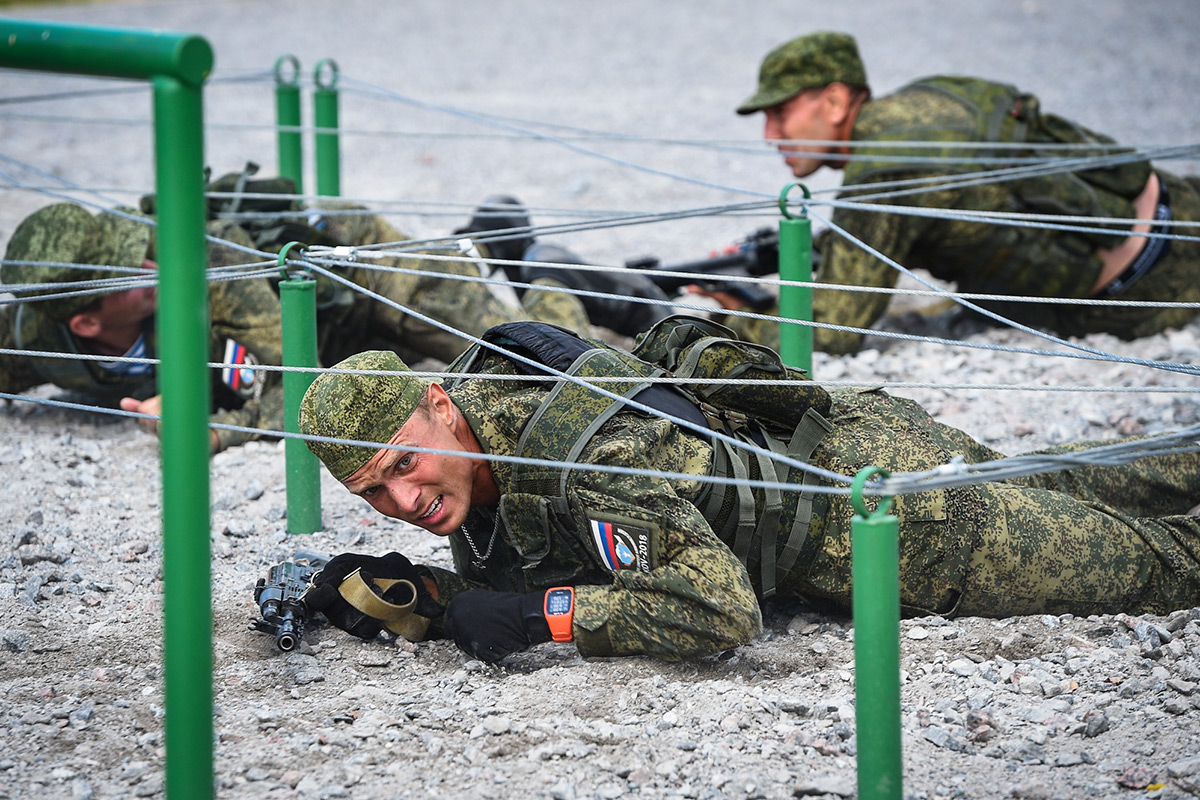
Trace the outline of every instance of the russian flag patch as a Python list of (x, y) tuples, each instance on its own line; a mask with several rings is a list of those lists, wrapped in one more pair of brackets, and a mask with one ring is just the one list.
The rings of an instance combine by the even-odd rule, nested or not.
[(241, 395), (248, 395), (253, 391), (257, 376), (254, 370), (245, 368), (258, 362), (247, 350), (243, 345), (229, 338), (226, 342), (223, 362), (228, 366), (222, 367), (222, 382), (232, 390)]
[(598, 552), (605, 566), (612, 571), (633, 569), (645, 573), (650, 572), (653, 568), (652, 548), (653, 536), (650, 528), (624, 520), (616, 521), (589, 517), (589, 527)]

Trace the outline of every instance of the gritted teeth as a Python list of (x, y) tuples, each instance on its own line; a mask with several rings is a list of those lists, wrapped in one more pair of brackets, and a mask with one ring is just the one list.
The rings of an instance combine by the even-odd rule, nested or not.
[(429, 517), (436, 513), (442, 507), (442, 498), (440, 494), (430, 506), (425, 513), (420, 516), (419, 519), (424, 519)]

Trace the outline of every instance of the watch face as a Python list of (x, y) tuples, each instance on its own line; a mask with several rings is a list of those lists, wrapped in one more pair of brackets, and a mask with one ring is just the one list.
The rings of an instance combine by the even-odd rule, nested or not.
[(556, 589), (549, 592), (546, 596), (545, 607), (547, 615), (564, 615), (571, 612), (572, 608), (572, 592), (568, 589)]

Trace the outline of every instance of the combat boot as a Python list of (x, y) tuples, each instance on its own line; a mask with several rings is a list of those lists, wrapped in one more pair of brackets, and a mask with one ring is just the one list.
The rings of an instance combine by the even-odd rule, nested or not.
[[(475, 237), (486, 249), (491, 258), (508, 261), (520, 260), (526, 250), (535, 244), (528, 213), (520, 201), (511, 196), (498, 194), (487, 197), (475, 210), (467, 225), (454, 231), (455, 235), (497, 232), (493, 234)], [(505, 265), (505, 270), (514, 281), (517, 276), (518, 268)]]

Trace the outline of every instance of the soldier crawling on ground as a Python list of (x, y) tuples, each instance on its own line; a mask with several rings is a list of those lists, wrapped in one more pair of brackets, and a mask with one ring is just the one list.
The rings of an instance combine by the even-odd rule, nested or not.
[[(935, 76), (919, 79), (885, 97), (873, 98), (854, 38), (844, 33), (818, 32), (796, 38), (772, 50), (762, 61), (757, 91), (737, 108), (737, 114), (765, 114), (764, 139), (774, 141), (795, 177), (804, 178), (824, 166), (844, 172), (840, 198), (968, 212), (1019, 212), (1062, 216), (1075, 230), (975, 222), (851, 208), (835, 208), (831, 222), (851, 236), (907, 268), (922, 268), (966, 293), (1137, 301), (1200, 302), (1200, 242), (1161, 237), (1174, 231), (1170, 221), (1200, 221), (1200, 177), (1178, 177), (1143, 160), (1128, 160), (1133, 150), (1116, 148), (1112, 139), (1040, 108), (1037, 97), (1005, 84), (970, 77)], [(1022, 323), (1069, 337), (1104, 331), (1128, 340), (1186, 325), (1198, 309), (991, 301), (980, 305)], [(822, 283), (883, 288), (895, 287), (899, 272), (855, 243), (831, 231), (819, 237), (820, 267), (816, 278)], [(813, 299), (815, 322), (867, 329), (884, 315), (890, 301), (887, 294), (817, 289)], [(1080, 159), (1112, 155), (1113, 163), (1064, 171), (1038, 170), (1001, 177), (980, 172), (998, 169), (995, 163), (961, 163), (971, 156), (1018, 159), (1030, 157)], [(816, 327), (813, 346), (833, 354), (854, 353), (862, 346), (864, 334)], [(777, 347), (778, 323), (731, 318), (748, 338)], [(1078, 224), (1068, 217), (1095, 217), (1095, 225)], [(888, 195), (892, 181), (902, 181), (903, 193)], [(732, 297), (721, 296), (727, 308), (741, 307)], [(1016, 149), (1004, 147), (1011, 142), (1029, 146)], [(978, 150), (961, 147), (979, 141)]]
[[(644, 654), (672, 660), (700, 656), (745, 643), (761, 631), (760, 600), (776, 595), (846, 612), (851, 606), (850, 536), (854, 511), (847, 495), (811, 491), (875, 465), (892, 473), (928, 471), (959, 458), (972, 465), (1001, 457), (963, 432), (936, 422), (916, 403), (877, 391), (829, 390), (782, 365), (774, 351), (729, 338), (733, 333), (710, 321), (672, 316), (640, 337), (632, 354), (538, 323), (505, 324), (483, 337), (502, 351), (475, 346), (448, 368), (465, 376), (438, 385), (413, 376), (393, 352), (364, 352), (339, 364), (343, 369), (388, 371), (382, 375), (323, 374), (309, 387), (300, 410), (300, 430), (312, 436), (381, 444), (375, 447), (311, 440), (308, 445), (335, 478), (382, 513), (449, 538), (456, 570), (413, 564), (401, 553), (337, 555), (323, 570), (305, 601), (339, 627), (367, 639), (377, 634), (395, 606), (414, 602), (428, 638), (449, 637), (472, 656), (491, 661), (545, 640), (574, 641), (583, 656)], [(1200, 604), (1200, 517), (1187, 514), (1200, 496), (1200, 452), (1145, 457), (1126, 466), (1089, 467), (899, 496), (894, 511), (899, 521), (901, 604), (908, 614), (1003, 616), (1030, 614), (1159, 613)], [(581, 377), (638, 377), (646, 382), (608, 384), (614, 391), (688, 423), (670, 421), (561, 378), (553, 382), (528, 380), (537, 371), (512, 353)], [(765, 484), (751, 490), (687, 477), (751, 478)], [(649, 384), (659, 370), (696, 383)], [(361, 584), (403, 578), (378, 597)], [(825, 474), (782, 465), (773, 454), (785, 454)], [(704, 378), (740, 374), (741, 384), (705, 385)], [(1073, 454), (1096, 443), (1052, 448), (1046, 455)], [(790, 383), (753, 384), (759, 378), (790, 378)], [(591, 467), (639, 469), (636, 475)], [(506, 460), (515, 456), (544, 462), (527, 464)]]
[[(162, 414), (154, 366), (121, 359), (156, 357), (155, 316), (157, 298), (154, 283), (117, 291), (77, 292), (73, 283), (129, 276), (131, 270), (155, 271), (151, 224), (132, 209), (94, 214), (74, 203), (54, 203), (28, 216), (11, 235), (0, 274), (7, 291), (40, 299), (0, 305), (0, 348), (64, 354), (68, 357), (0, 355), (0, 391), (14, 394), (48, 382), (107, 406), (155, 416)], [(585, 333), (590, 332), (590, 317), (629, 336), (664, 315), (664, 307), (576, 295), (554, 289), (587, 288), (622, 295), (665, 297), (647, 278), (616, 276), (601, 286), (587, 271), (532, 266), (521, 275), (533, 286), (508, 305), (480, 283), (445, 279), (444, 275), (480, 275), (477, 260), (402, 259), (397, 256), (346, 269), (348, 280), (395, 303), (398, 309), (339, 283), (319, 277), (318, 343), (320, 360), (327, 365), (366, 348), (390, 348), (410, 358), (452, 359), (468, 341), (404, 311), (408, 308), (475, 336), (500, 323), (528, 319), (550, 322)], [(213, 423), (252, 429), (282, 430), (282, 394), (278, 373), (253, 371), (253, 364), (279, 365), (282, 359), (279, 296), (266, 278), (211, 282), (209, 360), (233, 366), (213, 372)], [(323, 243), (361, 245), (404, 242), (407, 237), (379, 216), (341, 203), (307, 210), (302, 227), (294, 215), (260, 216), (245, 226), (219, 217), (232, 202), (218, 194), (238, 184), (245, 186), (244, 173), (230, 173), (209, 186), (217, 196), (211, 203), (209, 267), (244, 264), (255, 250), (277, 251), (289, 236), (318, 236)], [(530, 226), (525, 210), (509, 197), (485, 203), (460, 234), (470, 237), (512, 226)], [(492, 245), (504, 253), (566, 263), (581, 261), (563, 248), (552, 248), (525, 234), (518, 253), (507, 239)], [(255, 433), (214, 428), (209, 431), (214, 453), (256, 437)], [(71, 355), (105, 356), (113, 360), (72, 360)], [(153, 212), (153, 197), (143, 198), (143, 210)], [(407, 272), (391, 272), (373, 267), (407, 267)], [(290, 198), (275, 210), (293, 208)], [(146, 420), (146, 427), (157, 431), (157, 422)], [(486, 242), (477, 248), (489, 258)]]

